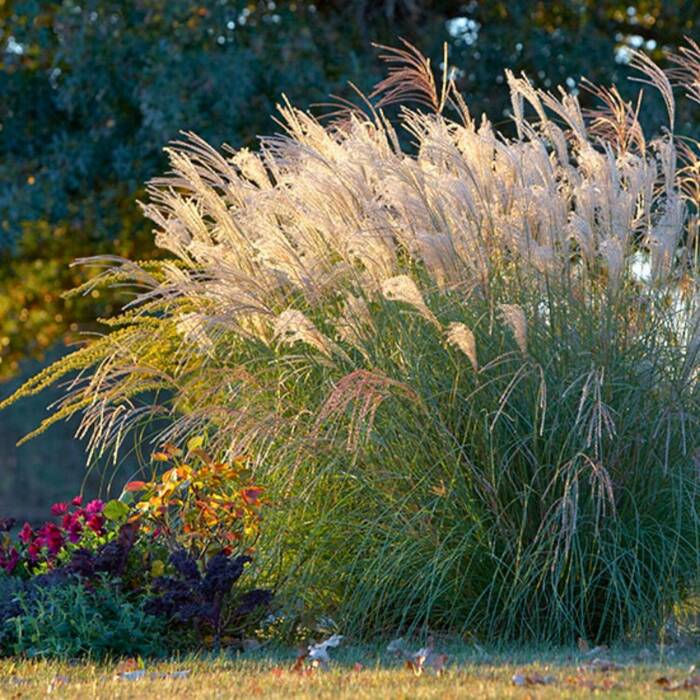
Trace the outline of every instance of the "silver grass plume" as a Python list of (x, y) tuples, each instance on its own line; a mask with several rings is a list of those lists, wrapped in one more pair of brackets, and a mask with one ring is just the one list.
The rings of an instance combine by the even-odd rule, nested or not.
[(465, 354), (469, 360), (475, 372), (479, 369), (476, 347), (476, 343), (474, 333), (465, 324), (457, 322), (450, 323), (446, 334), (448, 344), (455, 346)]

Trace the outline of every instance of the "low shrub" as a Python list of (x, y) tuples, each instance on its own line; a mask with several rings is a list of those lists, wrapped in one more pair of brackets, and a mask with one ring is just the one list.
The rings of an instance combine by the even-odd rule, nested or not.
[[(272, 599), (270, 590), (243, 589), (237, 584), (251, 560), (253, 540), (246, 537), (258, 532), (263, 491), (245, 479), (240, 481), (243, 459), (232, 465), (211, 462), (203, 452), (186, 464), (182, 461), (151, 482), (130, 482), (120, 501), (92, 501), (83, 509), (80, 497), (69, 504), (54, 504), (51, 512), (60, 522), (48, 522), (36, 529), (25, 523), (16, 539), (10, 535), (14, 523), (4, 521), (0, 557), (4, 571), (0, 578), (0, 653), (61, 658), (123, 656), (159, 656), (169, 652), (215, 646), (235, 646), (251, 635)], [(132, 504), (135, 490), (142, 492), (142, 499)], [(166, 447), (172, 458), (182, 452)], [(161, 462), (165, 452), (155, 454)]]
[(28, 582), (22, 591), (15, 592), (15, 613), (4, 621), (5, 650), (12, 654), (33, 657), (65, 659), (84, 657), (99, 660), (108, 657), (140, 656), (144, 657), (163, 656), (172, 649), (178, 640), (169, 634), (167, 619), (145, 612), (146, 598), (128, 593), (105, 577), (100, 586), (89, 586), (73, 577), (43, 585), (39, 582)]
[[(193, 135), (168, 149), (172, 172), (151, 184), (146, 213), (157, 226), (156, 241), (172, 258), (155, 264), (102, 259), (108, 269), (90, 285), (134, 283), (138, 295), (123, 314), (107, 321), (108, 332), (37, 376), (8, 401), (36, 392), (70, 372), (80, 370), (59, 408), (41, 427), (78, 412), (94, 459), (118, 446), (126, 431), (155, 415), (170, 418), (161, 438), (182, 447), (191, 436), (206, 433), (217, 461), (251, 453), (254, 473), (276, 503), (259, 541), (270, 571), (281, 571), (288, 592), (317, 612), (332, 612), (347, 630), (371, 633), (426, 627), (472, 632), (493, 639), (610, 639), (658, 628), (676, 603), (697, 588), (700, 533), (698, 514), (700, 295), (697, 244), (700, 158), (694, 145), (676, 136), (674, 91), (666, 75), (640, 53), (633, 63), (665, 98), (669, 121), (655, 138), (647, 138), (638, 117), (643, 103), (626, 103), (615, 89), (591, 88), (601, 100), (600, 110), (585, 114), (575, 94), (540, 92), (527, 79), (508, 74), (515, 137), (500, 135), (486, 118), (477, 124), (451, 82), (447, 62), (440, 82), (417, 51), (385, 49), (391, 72), (361, 109), (344, 103), (326, 124), (287, 104), (281, 107), (284, 135), (264, 139), (259, 155), (243, 150), (224, 156)], [(700, 51), (692, 44), (679, 53), (674, 74), (697, 100)], [(406, 152), (385, 110), (400, 102), (399, 122), (414, 144)], [(156, 397), (150, 410), (134, 397)]]
[(172, 466), (148, 482), (133, 481), (125, 485), (125, 497), (138, 496), (138, 500), (133, 505), (133, 510), (142, 530), (165, 544), (171, 553), (184, 549), (196, 561), (204, 565), (210, 556), (223, 550), (226, 554), (251, 551), (258, 534), (264, 504), (263, 489), (252, 481), (245, 457), (240, 456), (230, 463), (215, 461), (200, 448), (203, 437), (190, 439), (187, 460), (183, 451), (171, 445), (167, 445), (153, 456), (158, 463), (172, 463)]
[(220, 551), (209, 559), (205, 569), (202, 573), (196, 559), (181, 549), (170, 556), (173, 574), (156, 578), (153, 587), (155, 596), (150, 599), (147, 605), (149, 611), (195, 631), (203, 642), (218, 648), (223, 642), (227, 645), (242, 643), (246, 633), (259, 618), (253, 616), (265, 611), (272, 599), (272, 594), (269, 590), (256, 589), (241, 593), (233, 591), (233, 587), (239, 580), (251, 558), (244, 555), (233, 557)]

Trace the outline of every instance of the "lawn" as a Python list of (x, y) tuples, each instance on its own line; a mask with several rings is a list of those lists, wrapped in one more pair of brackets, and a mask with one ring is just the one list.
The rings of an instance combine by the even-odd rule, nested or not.
[(304, 698), (575, 698), (595, 695), (615, 698), (662, 697), (672, 690), (684, 691), (700, 681), (693, 667), (698, 654), (692, 646), (660, 648), (653, 645), (586, 654), (574, 649), (554, 650), (527, 649), (488, 651), (472, 646), (459, 645), (444, 648), (449, 656), (446, 670), (439, 675), (429, 671), (418, 675), (378, 647), (352, 647), (338, 649), (328, 670), (306, 668), (294, 671), (295, 651), (258, 651), (235, 658), (225, 657), (206, 659), (185, 658), (177, 662), (147, 664), (140, 670), (136, 663), (90, 664), (70, 664), (36, 661), (0, 661), (0, 698), (44, 697), (47, 693), (59, 697), (160, 698), (220, 698), (225, 697)]

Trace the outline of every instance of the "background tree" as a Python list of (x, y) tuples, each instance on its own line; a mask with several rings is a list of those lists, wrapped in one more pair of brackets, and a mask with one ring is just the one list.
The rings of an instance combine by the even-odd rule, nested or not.
[[(503, 81), (503, 69), (523, 70), (541, 85), (577, 88), (582, 74), (599, 83), (617, 82), (624, 90), (629, 48), (642, 48), (659, 60), (665, 48), (678, 46), (684, 35), (698, 36), (700, 6), (691, 0), (606, 2), (575, 0), (486, 2), (442, 0), (320, 0), (316, 3), (230, 0), (0, 0), (0, 378), (16, 376), (24, 358), (60, 353), (60, 344), (92, 329), (95, 317), (108, 314), (119, 299), (93, 295), (63, 299), (60, 293), (81, 283), (90, 271), (68, 266), (77, 257), (105, 252), (141, 259), (155, 254), (150, 231), (137, 206), (144, 182), (164, 170), (163, 147), (183, 130), (192, 130), (214, 145), (255, 146), (256, 135), (276, 130), (270, 116), (283, 91), (295, 105), (322, 103), (330, 92), (350, 98), (349, 80), (365, 91), (383, 75), (371, 42), (396, 44), (398, 36), (410, 40), (439, 65), (443, 41), (449, 42), (455, 76), (475, 115), (485, 112), (502, 127), (509, 120), (504, 90), (493, 88)], [(11, 412), (3, 436), (4, 495), (0, 494), (0, 509), (7, 509), (11, 489), (37, 492), (23, 480), (27, 474), (50, 474), (49, 455), (64, 454), (71, 435), (61, 428), (20, 453), (14, 453), (13, 441), (36, 420)], [(55, 465), (65, 474), (66, 464)]]

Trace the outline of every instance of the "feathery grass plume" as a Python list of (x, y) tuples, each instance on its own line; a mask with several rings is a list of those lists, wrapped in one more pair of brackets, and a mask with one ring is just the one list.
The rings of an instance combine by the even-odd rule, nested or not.
[(448, 94), (448, 79), (447, 44), (444, 45), (442, 84), (439, 94), (429, 59), (422, 55), (420, 51), (408, 41), (401, 39), (404, 49), (378, 44), (373, 45), (384, 52), (380, 57), (389, 67), (387, 77), (376, 85), (369, 98), (378, 98), (375, 107), (379, 109), (392, 104), (404, 104), (408, 102), (416, 102), (431, 108), (437, 113), (441, 113), (444, 108)]
[(645, 78), (633, 78), (633, 80), (649, 85), (657, 89), (662, 96), (668, 113), (670, 130), (673, 131), (675, 123), (675, 101), (670, 80), (666, 73), (647, 55), (640, 51), (634, 51), (629, 65), (644, 74)]
[[(150, 183), (144, 208), (167, 259), (153, 263), (91, 258), (99, 274), (81, 293), (112, 283), (127, 292), (128, 307), (104, 322), (105, 332), (29, 381), (1, 405), (65, 381), (65, 393), (39, 429), (76, 414), (93, 461), (117, 453), (127, 434), (157, 420), (157, 441), (185, 445), (190, 436), (207, 434), (210, 454), (223, 460), (245, 451), (274, 504), (257, 549), (264, 576), (279, 590), (279, 600), (333, 615), (350, 632), (366, 636), (434, 630), (472, 633), (493, 640), (612, 640), (662, 630), (672, 608), (698, 591), (700, 526), (696, 460), (700, 450), (700, 288), (697, 228), (700, 185), (696, 144), (665, 128), (661, 134), (644, 132), (642, 97), (625, 102), (616, 87), (591, 89), (602, 103), (597, 112), (584, 112), (575, 93), (539, 91), (525, 76), (507, 75), (517, 137), (506, 137), (486, 118), (476, 122), (446, 72), (436, 79), (427, 60), (405, 45), (383, 51), (391, 60), (389, 77), (357, 110), (345, 105), (341, 123), (322, 121), (282, 100), (278, 135), (262, 138), (259, 151), (213, 148), (191, 133), (168, 148), (169, 172)], [(692, 42), (672, 58), (671, 84), (681, 83), (698, 102), (700, 51)], [(672, 122), (675, 113), (668, 84), (646, 58), (636, 63), (663, 92)], [(406, 132), (414, 147), (404, 153), (398, 131)], [(399, 104), (393, 122), (381, 108)]]
[(338, 381), (318, 411), (313, 433), (318, 436), (323, 425), (333, 418), (342, 415), (352, 406), (350, 421), (348, 425), (347, 448), (351, 453), (357, 451), (363, 434), (367, 435), (371, 433), (377, 411), (382, 403), (393, 394), (418, 404), (421, 400), (409, 386), (385, 376), (382, 372), (358, 369), (343, 377)]
[(325, 355), (330, 358), (334, 352), (342, 352), (330, 339), (323, 335), (307, 317), (300, 311), (293, 309), (287, 309), (277, 317), (274, 328), (274, 336), (281, 344), (292, 345), (298, 342), (303, 342), (315, 348)]
[(504, 322), (508, 325), (512, 332), (519, 348), (523, 354), (527, 354), (527, 322), (525, 314), (522, 308), (516, 304), (499, 304), (499, 310)]
[(389, 300), (396, 301), (400, 301), (415, 307), (422, 315), (439, 329), (441, 325), (437, 318), (427, 306), (415, 282), (408, 275), (400, 275), (384, 280), (381, 285), (383, 295)]
[(678, 85), (686, 90), (688, 97), (696, 102), (700, 103), (700, 47), (697, 42), (691, 39), (687, 39), (687, 46), (680, 47), (677, 53), (669, 53), (668, 58), (674, 64), (673, 68), (667, 71), (668, 77)]
[(476, 347), (476, 342), (474, 334), (465, 324), (457, 322), (450, 323), (446, 334), (448, 343), (460, 349), (468, 358), (475, 372), (479, 371)]

